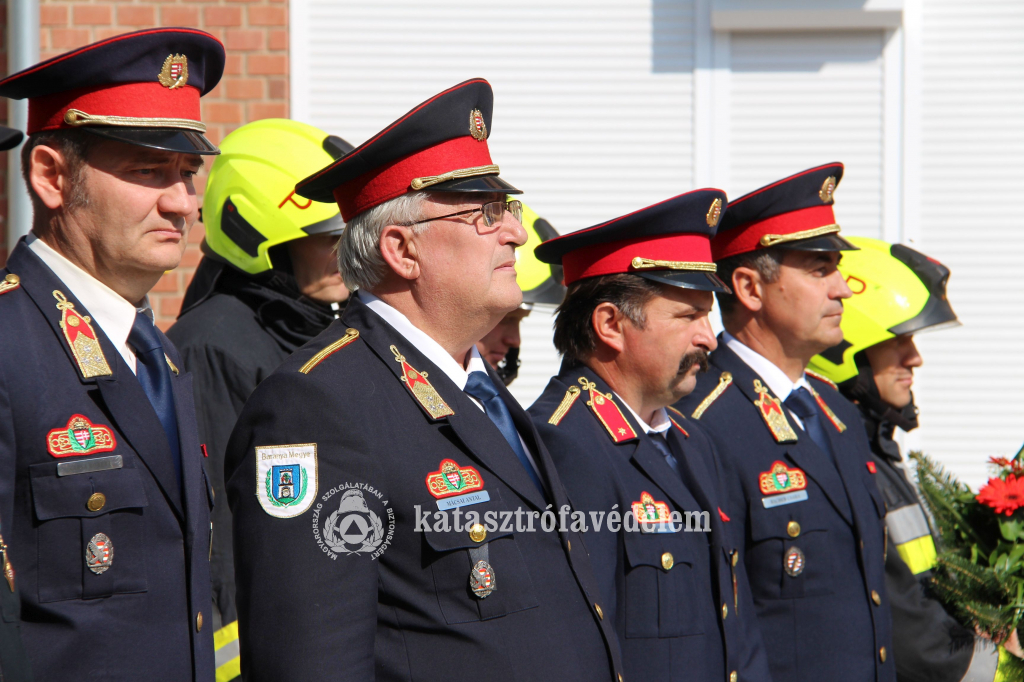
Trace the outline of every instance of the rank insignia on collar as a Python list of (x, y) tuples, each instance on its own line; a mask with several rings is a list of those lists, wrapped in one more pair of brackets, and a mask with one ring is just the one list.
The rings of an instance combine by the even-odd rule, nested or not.
[(732, 384), (732, 376), (730, 372), (724, 371), (720, 376), (718, 385), (704, 398), (691, 415), (695, 419), (700, 419), (703, 414), (725, 391)]
[(570, 386), (567, 391), (561, 402), (549, 419), (548, 423), (554, 425), (558, 425), (571, 408), (581, 393), (580, 388), (576, 386)]
[[(681, 426), (679, 422), (677, 422), (675, 418), (669, 416), (671, 423), (685, 436), (683, 437), (689, 438), (689, 434), (683, 426)], [(671, 412), (675, 413), (681, 420), (685, 420), (685, 416), (679, 411), (673, 407), (669, 406), (666, 409)]]
[(589, 391), (589, 398), (586, 403), (616, 443), (620, 443), (635, 439), (637, 435), (616, 404), (611, 393), (605, 394), (597, 390), (596, 384), (581, 376), (578, 380), (585, 391)]
[(110, 427), (92, 423), (85, 415), (73, 414), (66, 426), (48, 431), (47, 437), (47, 450), (52, 456), (60, 458), (64, 457), (86, 455), (97, 453), (113, 451), (116, 447), (116, 439)]
[(0, 283), (0, 295), (19, 288), (20, 284), (20, 279), (18, 275), (9, 272)]
[(841, 433), (845, 431), (847, 427), (835, 414), (814, 388), (808, 385), (811, 393), (820, 408), (839, 433)]
[(824, 383), (828, 385), (833, 389), (838, 390), (837, 384), (825, 376), (815, 372), (808, 369), (805, 369), (804, 373), (808, 376)]
[(74, 304), (67, 300), (66, 296), (59, 290), (53, 290), (53, 295), (57, 302), (56, 307), (63, 312), (60, 325), (78, 366), (83, 378), (112, 375), (112, 371), (106, 360), (89, 316), (79, 315), (74, 309)]
[(435, 420), (451, 415), (456, 414), (445, 402), (427, 379), (428, 375), (413, 368), (395, 346), (391, 344), (390, 348), (396, 359), (402, 366), (403, 376), (400, 378), (426, 412)]
[(484, 484), (481, 476), (475, 468), (470, 466), (461, 467), (454, 461), (450, 459), (445, 459), (440, 462), (439, 470), (429, 473), (425, 479), (428, 490), (433, 497), (440, 499), (462, 494), (482, 489)]
[(807, 484), (806, 477), (803, 471), (798, 468), (789, 469), (783, 462), (775, 461), (769, 472), (764, 472), (759, 475), (759, 487), (762, 494), (770, 495), (787, 493), (806, 489)]
[(798, 438), (788, 421), (783, 410), (781, 401), (770, 394), (759, 379), (754, 379), (754, 391), (759, 394), (759, 398), (754, 402), (769, 429), (777, 442), (782, 443), (796, 442)]
[(158, 75), (158, 80), (160, 84), (169, 89), (175, 89), (183, 86), (187, 83), (189, 75), (188, 69), (188, 65), (186, 56), (179, 54), (170, 55), (166, 58)]
[(631, 506), (634, 517), (638, 523), (642, 532), (649, 533), (675, 532), (671, 522), (671, 512), (669, 507), (665, 502), (655, 501), (652, 495), (646, 491), (642, 491), (640, 500), (632, 502)]

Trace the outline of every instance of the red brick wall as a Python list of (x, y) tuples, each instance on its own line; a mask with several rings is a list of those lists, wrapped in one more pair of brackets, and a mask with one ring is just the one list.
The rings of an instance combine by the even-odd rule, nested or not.
[[(110, 36), (153, 26), (183, 26), (200, 28), (214, 34), (226, 45), (227, 59), (224, 77), (216, 88), (202, 99), (202, 118), (208, 126), (208, 137), (215, 143), (242, 124), (263, 118), (288, 116), (288, 0), (159, 0), (155, 2), (140, 0), (40, 0), (40, 52), (43, 59)], [(150, 298), (160, 326), (166, 329), (177, 316), (184, 291), (200, 258), (199, 244), (204, 234), (203, 226), (197, 223), (189, 237), (189, 244), (180, 267), (164, 276), (151, 293)], [(6, 163), (0, 169), (0, 216), (7, 216)], [(0, 32), (0, 69), (6, 74), (6, 29)], [(196, 180), (200, 193), (205, 185), (205, 174)], [(0, 223), (0, 245), (5, 244), (4, 223)], [(0, 252), (0, 262), (6, 259), (6, 250)]]

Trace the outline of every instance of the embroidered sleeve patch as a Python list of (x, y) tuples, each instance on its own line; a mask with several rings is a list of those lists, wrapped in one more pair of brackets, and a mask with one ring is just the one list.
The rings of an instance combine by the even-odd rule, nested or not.
[(720, 375), (719, 382), (715, 389), (703, 399), (691, 415), (695, 419), (700, 419), (703, 414), (725, 391), (732, 384), (732, 377), (731, 373), (726, 371)]
[(772, 466), (770, 471), (761, 473), (759, 477), (759, 487), (762, 494), (769, 495), (781, 494), (805, 489), (807, 484), (804, 472), (798, 468), (789, 469), (783, 462), (775, 461)]
[(780, 443), (796, 442), (798, 438), (788, 421), (782, 408), (781, 401), (770, 394), (759, 379), (754, 379), (754, 390), (758, 393), (759, 397), (754, 403), (776, 441)]
[(74, 309), (74, 304), (67, 300), (66, 296), (59, 290), (54, 290), (52, 294), (58, 302), (56, 307), (63, 312), (60, 324), (67, 342), (77, 363), (83, 378), (112, 375), (112, 371), (106, 360), (89, 316), (79, 315)]
[(636, 433), (613, 400), (612, 394), (605, 394), (598, 391), (595, 383), (590, 381), (584, 377), (577, 379), (585, 391), (589, 391), (589, 398), (586, 403), (616, 443), (621, 443), (637, 438)]
[(402, 366), (403, 374), (401, 380), (426, 412), (435, 420), (455, 414), (453, 410), (449, 407), (430, 383), (427, 374), (416, 370), (407, 362), (405, 358), (393, 344), (390, 348), (396, 359)]
[(58, 458), (84, 455), (113, 451), (116, 447), (116, 439), (110, 427), (92, 423), (87, 417), (76, 413), (69, 420), (66, 426), (49, 431), (47, 435), (47, 451), (53, 456)]
[(317, 456), (317, 443), (259, 446), (255, 448), (256, 463), (256, 494), (261, 506), (267, 514), (277, 518), (292, 518), (300, 515), (310, 508), (316, 496), (318, 487)]

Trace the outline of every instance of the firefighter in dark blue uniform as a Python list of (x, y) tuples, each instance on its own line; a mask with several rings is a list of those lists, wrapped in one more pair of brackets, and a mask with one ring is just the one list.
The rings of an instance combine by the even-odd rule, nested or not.
[(711, 371), (699, 378), (697, 389), (676, 406), (707, 429), (716, 445), (727, 486), (731, 523), (743, 529), (743, 555), (774, 680), (859, 682), (894, 680), (889, 603), (885, 588), (884, 504), (874, 481), (870, 450), (856, 408), (825, 382), (804, 374), (811, 357), (841, 341), (842, 300), (852, 295), (837, 267), (841, 251), (856, 248), (840, 236), (833, 211), (833, 194), (843, 174), (841, 163), (812, 168), (732, 201), (712, 246), (716, 263), (733, 294), (718, 294), (725, 331), (710, 359)]
[(29, 100), (29, 137), (21, 153), (34, 209), (32, 233), (15, 246), (0, 277), (0, 424), (0, 520), (14, 574), (8, 584), (19, 594), (22, 638), (37, 679), (167, 680), (213, 680), (212, 628), (203, 626), (211, 601), (208, 563), (211, 503), (197, 435), (190, 377), (178, 370), (181, 358), (153, 322), (146, 295), (164, 272), (177, 266), (198, 211), (192, 179), (206, 155), (218, 151), (201, 133), (199, 97), (217, 84), (224, 65), (224, 47), (209, 34), (187, 29), (156, 29), (112, 38), (52, 59), (0, 81), (0, 96)]
[(543, 529), (536, 516), (569, 504), (562, 484), (532, 423), (473, 345), (523, 299), (516, 281), (514, 249), (526, 242), (519, 203), (507, 197), (520, 192), (500, 178), (487, 148), (493, 98), (488, 82), (474, 78), (429, 99), (333, 164), (296, 185), (299, 196), (338, 203), (347, 226), (339, 245), (340, 272), (347, 286), (356, 290), (340, 320), (299, 350), (258, 386), (242, 412), (227, 449), (227, 492), (234, 519), (235, 574), (242, 676), (249, 680), (560, 680), (584, 682), (622, 680), (617, 641), (579, 532)]
[[(728, 682), (769, 679), (768, 666), (737, 541), (728, 533), (731, 510), (722, 493), (711, 441), (693, 421), (665, 409), (694, 388), (698, 374), (716, 343), (708, 317), (715, 292), (729, 291), (714, 272), (709, 243), (725, 206), (726, 194), (717, 190), (697, 190), (585, 230), (551, 240), (537, 249), (539, 259), (563, 266), (568, 291), (555, 320), (555, 344), (563, 358), (562, 368), (529, 410), (574, 503), (590, 524), (585, 540), (622, 647), (625, 677), (636, 680), (683, 680)], [(596, 527), (596, 520), (613, 511), (631, 517), (617, 528)]]

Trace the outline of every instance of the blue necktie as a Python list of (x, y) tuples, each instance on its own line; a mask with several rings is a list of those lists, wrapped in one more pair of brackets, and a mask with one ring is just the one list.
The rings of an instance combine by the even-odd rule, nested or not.
[(652, 432), (648, 434), (654, 445), (661, 453), (670, 467), (679, 475), (679, 466), (676, 457), (672, 454), (664, 434)]
[(820, 410), (814, 398), (806, 388), (800, 387), (793, 390), (784, 402), (785, 406), (798, 416), (802, 422), (806, 433), (816, 445), (834, 461), (834, 454), (828, 437), (824, 430), (820, 416)]
[(507, 407), (504, 403), (490, 378), (485, 372), (479, 371), (469, 372), (469, 377), (464, 391), (477, 399), (483, 404), (486, 414), (499, 430), (522, 464), (538, 489), (543, 495), (545, 491), (540, 479), (532, 464), (526, 454)]
[(166, 435), (179, 485), (182, 479), (177, 420), (172, 392), (170, 370), (165, 358), (164, 351), (159, 335), (153, 321), (141, 311), (136, 317), (127, 341), (135, 350), (137, 362), (136, 375), (144, 391), (156, 413)]

